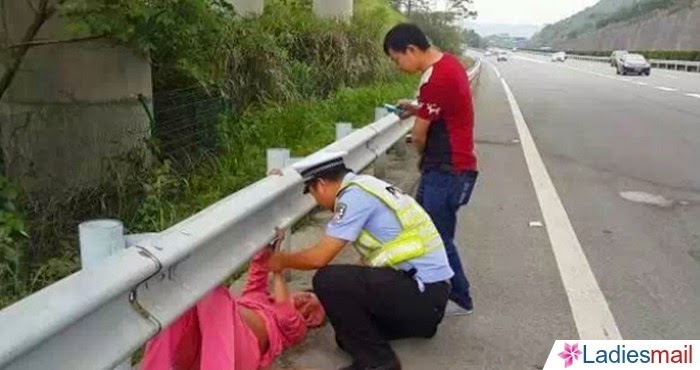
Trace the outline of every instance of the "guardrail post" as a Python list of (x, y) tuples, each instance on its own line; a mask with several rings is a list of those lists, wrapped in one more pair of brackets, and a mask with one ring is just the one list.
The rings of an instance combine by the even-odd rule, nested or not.
[[(78, 225), (81, 265), (83, 269), (94, 268), (110, 256), (118, 253), (126, 248), (126, 244), (123, 225), (121, 221), (111, 219), (89, 220)], [(114, 370), (131, 370), (131, 361), (129, 357), (122, 363), (116, 366)], [(106, 335), (111, 335), (107, 332)]]
[[(374, 176), (378, 178), (382, 178), (386, 177), (387, 166), (388, 164), (388, 159), (385, 153), (380, 153), (374, 163), (373, 170), (374, 168)], [(379, 120), (388, 115), (387, 109), (382, 107), (375, 107), (375, 122)]]
[(267, 168), (266, 173), (268, 173), (275, 168), (280, 170), (286, 167), (289, 161), (290, 155), (290, 150), (286, 148), (268, 148), (266, 153), (267, 161)]
[[(397, 157), (402, 158), (406, 156), (407, 152), (407, 148), (406, 144), (405, 139), (401, 139), (394, 144), (391, 149), (393, 150)], [(388, 109), (381, 107), (377, 107), (375, 110), (375, 121), (379, 120), (389, 114)]]
[(336, 123), (335, 132), (335, 140), (337, 141), (352, 133), (354, 130), (352, 124), (353, 123), (341, 122), (340, 123)]
[[(269, 174), (271, 170), (276, 169), (280, 170), (292, 164), (293, 163), (292, 158), (290, 155), (290, 150), (286, 148), (268, 148), (266, 153), (267, 161), (267, 173)], [(279, 248), (283, 251), (290, 252), (292, 249), (292, 236), (291, 227), (285, 230), (284, 240)], [(284, 271), (284, 276), (287, 281), (291, 281), (291, 270)], [(294, 162), (298, 161), (303, 158), (294, 158)]]

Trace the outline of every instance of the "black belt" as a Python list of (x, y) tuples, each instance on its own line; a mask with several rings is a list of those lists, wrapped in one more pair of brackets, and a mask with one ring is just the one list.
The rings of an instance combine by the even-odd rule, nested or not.
[[(400, 270), (400, 272), (406, 275), (411, 278), (414, 278), (417, 273), (417, 269), (416, 268), (412, 268), (409, 270)], [(452, 286), (450, 281), (452, 280), (448, 279), (446, 280), (433, 282), (431, 283), (422, 283), (426, 286), (431, 285), (443, 284), (444, 283), (448, 285), (448, 286)]]
[(417, 270), (416, 268), (412, 268), (409, 270), (399, 270), (403, 273), (412, 278), (417, 274)]

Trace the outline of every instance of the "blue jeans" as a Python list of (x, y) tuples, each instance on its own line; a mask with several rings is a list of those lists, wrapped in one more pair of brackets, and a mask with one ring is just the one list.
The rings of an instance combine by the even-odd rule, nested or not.
[(478, 176), (478, 171), (469, 171), (458, 174), (450, 172), (435, 170), (427, 170), (422, 173), (416, 199), (428, 213), (433, 221), (444, 243), (449, 263), (455, 274), (451, 280), (452, 288), (450, 299), (464, 308), (472, 308), (472, 302), (470, 294), (470, 285), (463, 267), (454, 239), (457, 220), (457, 212), (460, 207), (468, 204)]

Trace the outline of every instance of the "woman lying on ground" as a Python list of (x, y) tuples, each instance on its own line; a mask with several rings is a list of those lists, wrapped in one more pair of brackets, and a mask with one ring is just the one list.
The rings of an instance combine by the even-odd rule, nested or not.
[(290, 293), (284, 278), (281, 273), (273, 273), (273, 292), (269, 293), (267, 261), (276, 243), (254, 256), (250, 264), (247, 282), (240, 296), (235, 298), (225, 286), (219, 286), (209, 293), (192, 308), (186, 312), (165, 330), (148, 342), (142, 363), (141, 370), (255, 370), (267, 368), (282, 351), (301, 342), (305, 337), (307, 329), (322, 325), (326, 315), (316, 296), (309, 292)]

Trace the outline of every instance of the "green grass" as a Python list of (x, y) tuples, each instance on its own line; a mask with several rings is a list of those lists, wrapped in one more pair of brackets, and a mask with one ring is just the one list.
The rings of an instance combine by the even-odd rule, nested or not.
[(246, 111), (242, 116), (224, 118), (220, 124), (220, 131), (226, 145), (224, 152), (193, 175), (183, 197), (175, 200), (180, 208), (184, 208), (185, 213), (198, 210), (218, 199), (244, 187), (263, 177), (266, 166), (266, 149), (273, 147), (289, 148), (294, 156), (305, 156), (331, 143), (334, 138), (335, 122), (352, 122), (355, 127), (361, 127), (373, 121), (374, 107), (413, 95), (417, 85), (417, 78), (412, 76), (402, 76), (393, 81), (359, 88), (343, 88), (327, 99), (313, 99), (284, 106), (273, 106)]
[(366, 0), (354, 0), (354, 13), (357, 15), (365, 15), (376, 12), (379, 12), (384, 15), (385, 19), (387, 20), (386, 25), (387, 30), (394, 25), (405, 21), (406, 19), (403, 15), (398, 12), (390, 5), (388, 1)]

